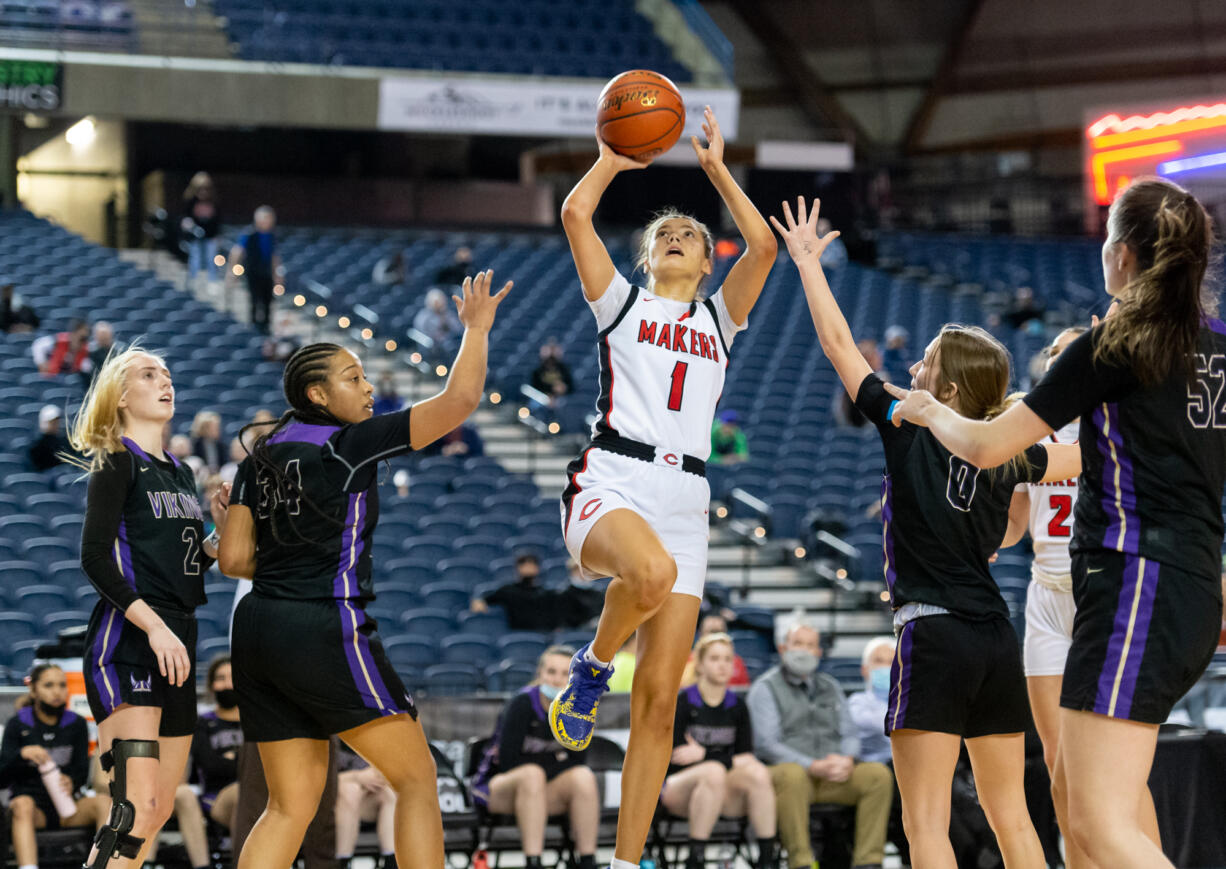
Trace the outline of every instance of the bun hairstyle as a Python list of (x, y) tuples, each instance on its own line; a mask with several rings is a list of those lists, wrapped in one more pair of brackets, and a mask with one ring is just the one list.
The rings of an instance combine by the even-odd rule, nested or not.
[(1157, 384), (1174, 372), (1191, 376), (1191, 360), (1203, 318), (1216, 314), (1216, 300), (1206, 291), (1205, 282), (1213, 241), (1212, 221), (1196, 198), (1178, 185), (1158, 178), (1137, 179), (1118, 196), (1110, 209), (1108, 220), (1108, 244), (1124, 243), (1135, 256), (1137, 272), (1120, 295), (1118, 312), (1098, 325), (1099, 336), (1094, 351), (1095, 361), (1128, 365), (1143, 385)]

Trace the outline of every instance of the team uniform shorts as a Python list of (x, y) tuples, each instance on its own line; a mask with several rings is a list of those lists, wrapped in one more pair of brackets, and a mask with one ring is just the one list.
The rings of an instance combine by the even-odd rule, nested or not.
[(1072, 643), (1063, 677), (1061, 706), (1149, 724), (1163, 724), (1175, 704), (1203, 674), (1215, 651), (1219, 637), (1222, 605), (1219, 576), (1201, 576), (1147, 559), (1110, 550), (1096, 550), (1074, 553), (1072, 574), (1076, 611)]
[(374, 619), (365, 613), (361, 603), (347, 600), (290, 600), (265, 597), (253, 592), (242, 598), (235, 610), (232, 643), (232, 664), (245, 742), (262, 742), (298, 738), (323, 739), (385, 716), (406, 713), (416, 718), (417, 712), (412, 699), (387, 658)]
[(903, 729), (950, 733), (968, 738), (1024, 732), (1032, 723), (1016, 634), (1009, 622), (999, 616), (977, 621), (950, 614), (919, 617), (901, 626), (893, 662), (885, 728), (886, 734)]
[(595, 447), (590, 447), (568, 466), (568, 485), (561, 502), (561, 517), (566, 547), (587, 580), (605, 576), (589, 570), (582, 560), (583, 545), (592, 526), (611, 511), (624, 508), (636, 512), (650, 525), (676, 563), (678, 575), (671, 592), (702, 597), (708, 554), (710, 489), (705, 477), (681, 470), (672, 454), (659, 455), (653, 463)]
[(1023, 658), (1026, 677), (1055, 676), (1063, 674), (1068, 653), (1071, 643), (1076, 606), (1072, 592), (1057, 590), (1032, 579), (1028, 588), (1025, 612), (1025, 634), (1023, 646)]
[(190, 663), (189, 673), (180, 685), (174, 686), (161, 674), (157, 658), (150, 647), (146, 633), (126, 619), (123, 612), (100, 600), (92, 612), (85, 637), (84, 672), (89, 705), (95, 721), (100, 723), (122, 705), (161, 708), (159, 735), (166, 737), (191, 736), (194, 732), (197, 718), (196, 667), (197, 623), (194, 615), (170, 612), (158, 607), (153, 608), (186, 648)]

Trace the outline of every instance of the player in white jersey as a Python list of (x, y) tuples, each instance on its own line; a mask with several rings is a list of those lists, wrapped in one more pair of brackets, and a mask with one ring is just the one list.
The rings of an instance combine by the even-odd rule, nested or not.
[(704, 225), (671, 209), (657, 216), (644, 233), (637, 262), (647, 276), (642, 287), (633, 287), (618, 273), (591, 221), (603, 193), (618, 172), (645, 167), (599, 143), (600, 157), (563, 203), (562, 219), (584, 292), (599, 327), (601, 394), (592, 444), (572, 465), (561, 511), (566, 544), (586, 576), (612, 576), (595, 638), (574, 656), (568, 683), (550, 705), (550, 723), (557, 740), (578, 751), (589, 743), (600, 697), (607, 688), (611, 658), (636, 630), (638, 655), (632, 694), (630, 737), (625, 760), (614, 869), (632, 869), (640, 858), (670, 757), (675, 702), (696, 625), (706, 567), (709, 493), (704, 466), (710, 451), (710, 431), (734, 334), (743, 328), (775, 259), (777, 245), (770, 229), (723, 164), (723, 142), (714, 114), (707, 108), (703, 129), (709, 144), (690, 139), (700, 163), (729, 210), (747, 246), (718, 291), (700, 301), (699, 287), (712, 270), (712, 239)]

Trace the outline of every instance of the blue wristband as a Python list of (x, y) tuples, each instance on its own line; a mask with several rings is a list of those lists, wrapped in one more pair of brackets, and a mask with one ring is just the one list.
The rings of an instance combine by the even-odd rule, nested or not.
[(895, 410), (899, 404), (899, 400), (895, 399), (891, 403), (887, 411), (887, 421), (892, 422), (893, 415)]

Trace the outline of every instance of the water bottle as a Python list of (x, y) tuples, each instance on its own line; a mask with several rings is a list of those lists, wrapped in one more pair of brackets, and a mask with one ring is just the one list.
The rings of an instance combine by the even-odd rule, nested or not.
[(471, 863), (471, 869), (490, 869), (489, 865), (488, 856), (485, 850), (479, 849), (474, 854)]
[(53, 759), (48, 759), (38, 767), (45, 788), (61, 818), (67, 818), (76, 814), (76, 806), (72, 796), (63, 785), (60, 768)]

